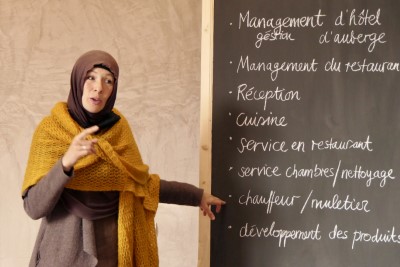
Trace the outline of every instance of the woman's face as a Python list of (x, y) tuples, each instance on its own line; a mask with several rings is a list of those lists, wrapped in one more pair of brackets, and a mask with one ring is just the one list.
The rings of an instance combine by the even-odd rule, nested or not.
[(92, 68), (87, 74), (84, 85), (82, 99), (82, 104), (86, 111), (93, 113), (97, 113), (101, 111), (105, 106), (107, 101), (111, 94), (113, 90), (114, 82), (114, 77), (112, 73), (102, 68)]

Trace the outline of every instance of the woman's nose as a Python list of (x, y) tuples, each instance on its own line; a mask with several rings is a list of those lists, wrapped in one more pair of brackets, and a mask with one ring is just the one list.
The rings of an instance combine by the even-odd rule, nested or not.
[(99, 92), (100, 94), (103, 90), (103, 83), (101, 81), (97, 81), (95, 84), (95, 88), (94, 86), (95, 91)]

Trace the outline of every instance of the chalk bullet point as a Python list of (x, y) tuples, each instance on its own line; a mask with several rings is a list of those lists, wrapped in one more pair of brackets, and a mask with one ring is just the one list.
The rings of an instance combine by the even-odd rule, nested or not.
[(232, 167), (230, 167), (229, 170), (230, 171), (234, 168)]
[(232, 226), (228, 226), (228, 229), (232, 229)]
[(231, 64), (234, 62), (230, 61), (230, 65)]
[(234, 138), (230, 137), (228, 138), (231, 140)]
[(232, 115), (229, 111), (229, 116), (231, 116)]
[(229, 91), (229, 94), (232, 94), (232, 91)]
[(231, 27), (233, 23), (231, 21), (230, 25)]
[(229, 195), (229, 198), (233, 197), (231, 196), (233, 195)]

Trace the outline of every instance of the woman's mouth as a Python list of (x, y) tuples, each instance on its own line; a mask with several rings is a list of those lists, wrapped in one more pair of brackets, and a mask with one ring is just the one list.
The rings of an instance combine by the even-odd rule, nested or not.
[(100, 105), (102, 101), (101, 100), (100, 98), (90, 98), (90, 102), (94, 105)]

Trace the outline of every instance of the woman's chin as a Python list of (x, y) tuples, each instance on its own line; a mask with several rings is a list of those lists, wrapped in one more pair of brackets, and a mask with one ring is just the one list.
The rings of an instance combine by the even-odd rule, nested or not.
[(97, 113), (101, 111), (104, 107), (101, 105), (85, 104), (83, 104), (84, 109), (89, 112), (92, 113)]

